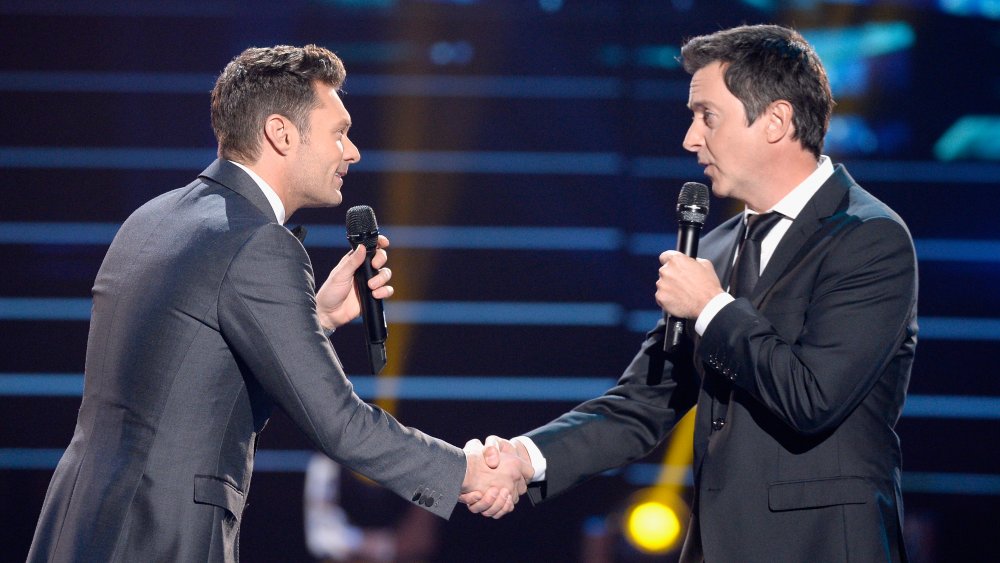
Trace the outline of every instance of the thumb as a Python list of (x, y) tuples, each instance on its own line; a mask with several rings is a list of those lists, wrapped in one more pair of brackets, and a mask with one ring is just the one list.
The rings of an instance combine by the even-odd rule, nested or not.
[(345, 254), (331, 272), (329, 277), (339, 281), (345, 281), (352, 280), (355, 272), (364, 262), (366, 255), (366, 248), (362, 245), (358, 245), (356, 248)]
[(500, 454), (496, 447), (491, 445), (486, 447), (482, 452), (484, 461), (490, 469), (496, 469), (500, 463)]
[(485, 447), (482, 452), (485, 464), (491, 469), (496, 469), (500, 464), (500, 451), (498, 447), (497, 441), (495, 436), (489, 436), (486, 441)]

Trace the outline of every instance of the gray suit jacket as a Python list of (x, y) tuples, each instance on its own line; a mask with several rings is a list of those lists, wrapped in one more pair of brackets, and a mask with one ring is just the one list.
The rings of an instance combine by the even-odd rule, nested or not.
[[(536, 502), (555, 496), (594, 474), (638, 459), (653, 449), (692, 406), (697, 405), (694, 444), (695, 507), (684, 558), (703, 548), (705, 559), (713, 562), (904, 561), (901, 536), (900, 447), (894, 428), (902, 409), (916, 346), (916, 260), (911, 238), (900, 217), (858, 186), (841, 165), (816, 193), (782, 239), (749, 300), (742, 297), (720, 311), (701, 338), (688, 339), (683, 349), (669, 355), (662, 353), (663, 321), (654, 329), (616, 387), (529, 434), (548, 460), (547, 480), (529, 491)], [(742, 222), (738, 215), (707, 234), (701, 242), (701, 256), (713, 262), (721, 279), (726, 279)], [(686, 334), (695, 334), (691, 322)]]
[(440, 516), (448, 517), (455, 506), (466, 468), (463, 451), (401, 424), (384, 412), (363, 402), (355, 393), (316, 317), (313, 273), (309, 257), (300, 242), (276, 220), (272, 209), (257, 185), (237, 166), (219, 159), (188, 186), (165, 194), (140, 207), (124, 224), (109, 249), (96, 279), (86, 363), (85, 388), (75, 433), (50, 482), (28, 561), (237, 561), (238, 534), (252, 474), (257, 439), (275, 405), (281, 407), (322, 452)]

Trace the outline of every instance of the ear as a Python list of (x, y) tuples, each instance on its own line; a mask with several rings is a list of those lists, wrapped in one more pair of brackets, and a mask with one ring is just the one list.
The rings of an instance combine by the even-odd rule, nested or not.
[(777, 100), (770, 105), (765, 112), (764, 116), (766, 127), (766, 135), (768, 142), (775, 143), (785, 138), (790, 138), (794, 130), (794, 126), (792, 122), (794, 111), (792, 105), (787, 100)]
[(288, 154), (299, 141), (298, 133), (297, 129), (287, 117), (279, 114), (270, 114), (265, 121), (264, 131), (265, 139), (275, 152), (283, 156)]

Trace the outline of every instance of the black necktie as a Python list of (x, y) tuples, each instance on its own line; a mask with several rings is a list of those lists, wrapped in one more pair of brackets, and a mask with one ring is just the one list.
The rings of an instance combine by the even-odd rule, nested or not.
[(296, 226), (296, 227), (289, 229), (292, 234), (303, 244), (306, 237), (307, 231), (305, 227), (301, 225)]
[(737, 259), (730, 280), (730, 294), (734, 297), (750, 297), (760, 276), (761, 242), (770, 230), (784, 216), (775, 212), (756, 214), (747, 217), (746, 236), (741, 245)]

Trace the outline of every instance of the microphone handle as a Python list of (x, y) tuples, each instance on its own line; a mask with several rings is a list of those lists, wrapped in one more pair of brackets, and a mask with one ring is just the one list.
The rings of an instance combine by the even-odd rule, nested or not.
[(378, 374), (387, 362), (385, 343), (387, 336), (387, 327), (382, 300), (373, 297), (367, 284), (369, 280), (377, 274), (371, 263), (377, 249), (366, 248), (366, 257), (364, 263), (355, 271), (355, 279), (358, 289), (366, 338), (371, 371), (373, 375)]
[[(681, 222), (678, 228), (678, 239), (677, 250), (689, 257), (696, 258), (698, 253), (699, 235), (702, 227), (701, 223)], [(673, 319), (669, 314), (665, 313), (664, 316), (666, 324), (666, 332), (664, 340), (664, 351), (669, 352), (679, 345), (684, 331), (684, 319)]]

